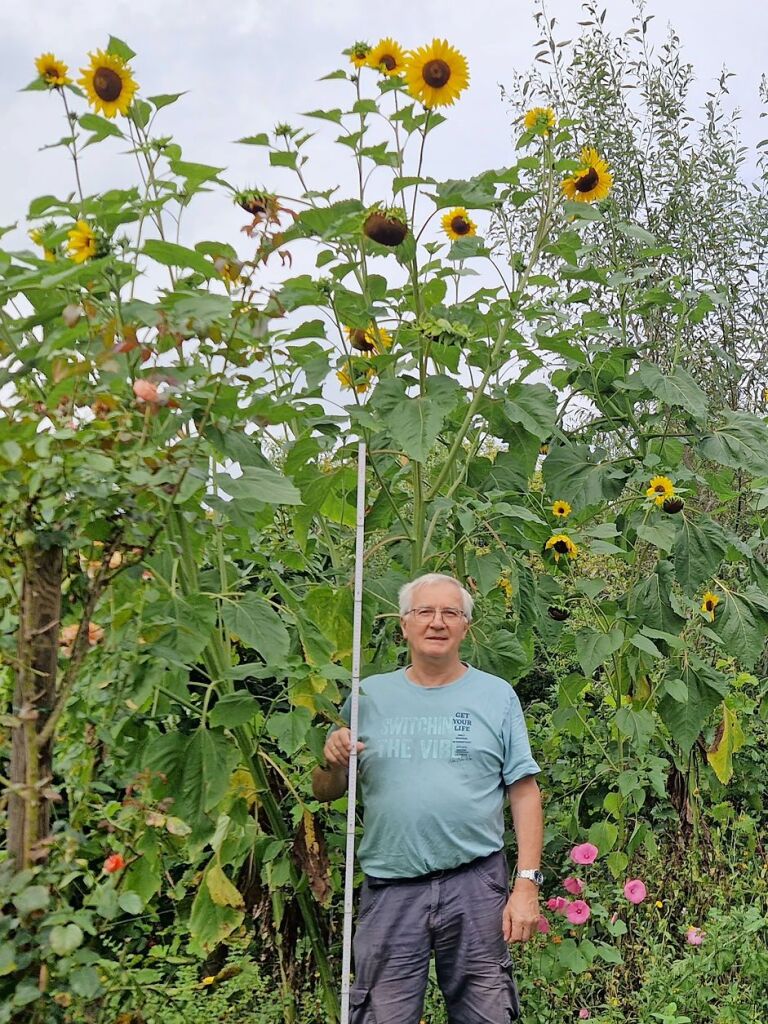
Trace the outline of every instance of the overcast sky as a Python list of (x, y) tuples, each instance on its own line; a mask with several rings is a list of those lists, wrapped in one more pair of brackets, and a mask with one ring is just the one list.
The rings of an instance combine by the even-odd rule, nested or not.
[[(264, 149), (232, 145), (234, 139), (271, 128), (277, 120), (298, 123), (297, 112), (345, 103), (344, 83), (316, 81), (322, 74), (345, 63), (339, 52), (354, 41), (392, 35), (405, 46), (418, 46), (435, 36), (446, 37), (468, 57), (472, 83), (434, 138), (430, 168), (443, 177), (460, 177), (513, 161), (507, 112), (499, 99), (499, 84), (511, 81), (511, 71), (530, 66), (536, 34), (531, 0), (387, 0), (383, 4), (360, 0), (114, 0), (36, 0), (16, 5), (4, 0), (0, 12), (2, 102), (0, 116), (4, 156), (0, 164), (0, 225), (23, 219), (30, 199), (44, 193), (66, 194), (73, 187), (71, 167), (63, 149), (38, 150), (65, 133), (58, 96), (17, 91), (35, 77), (33, 59), (47, 49), (69, 63), (71, 74), (87, 61), (87, 50), (105, 46), (110, 33), (125, 39), (138, 54), (132, 64), (143, 95), (189, 90), (188, 95), (165, 112), (160, 126), (182, 144), (185, 158), (227, 167), (224, 177), (236, 184), (285, 185), (268, 166)], [(660, 43), (670, 23), (676, 28), (697, 74), (697, 100), (702, 101), (724, 65), (737, 74), (730, 84), (733, 103), (744, 111), (744, 140), (752, 144), (767, 134), (759, 120), (758, 88), (768, 32), (768, 5), (736, 0), (726, 5), (690, 0), (652, 1), (653, 36)], [(120, 142), (112, 140), (84, 152), (84, 186), (87, 192), (132, 183), (134, 170), (130, 160), (118, 157)], [(218, 195), (202, 201), (188, 227), (188, 243), (207, 237), (239, 242), (240, 213)], [(571, 39), (584, 15), (577, 0), (550, 0), (548, 10), (558, 21), (557, 38)], [(338, 183), (342, 176), (330, 153), (320, 146), (313, 184), (318, 187)], [(630, 0), (608, 0), (607, 26), (619, 32), (629, 28), (632, 9)]]

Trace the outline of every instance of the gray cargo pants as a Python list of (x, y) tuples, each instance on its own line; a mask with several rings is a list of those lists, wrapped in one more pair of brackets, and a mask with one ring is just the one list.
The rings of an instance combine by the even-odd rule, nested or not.
[(366, 876), (361, 892), (353, 946), (355, 975), (350, 994), (350, 1024), (419, 1024), (424, 1005), (431, 952), (434, 948), (437, 980), (445, 999), (450, 1024), (506, 1024), (520, 1017), (518, 990), (512, 972), (512, 961), (502, 933), (502, 914), (508, 895), (508, 868), (503, 850), (425, 880), (379, 880)]

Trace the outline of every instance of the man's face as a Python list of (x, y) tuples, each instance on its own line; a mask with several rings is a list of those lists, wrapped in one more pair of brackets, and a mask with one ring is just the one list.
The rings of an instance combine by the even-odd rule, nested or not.
[[(467, 633), (469, 626), (467, 619), (462, 615), (454, 622), (446, 622), (441, 614), (436, 613), (430, 618), (422, 619), (412, 612), (401, 617), (402, 632), (410, 646), (412, 655), (440, 660), (450, 661), (458, 657), (459, 646)], [(455, 585), (447, 583), (426, 584), (416, 589), (412, 599), (411, 608), (457, 609), (462, 610), (461, 593)]]

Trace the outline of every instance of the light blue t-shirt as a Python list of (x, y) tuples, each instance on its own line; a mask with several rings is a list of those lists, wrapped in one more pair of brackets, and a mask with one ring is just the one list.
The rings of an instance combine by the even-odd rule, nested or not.
[[(364, 873), (383, 878), (405, 878), (459, 865), (503, 848), (505, 788), (520, 779), (542, 771), (532, 756), (520, 701), (509, 682), (471, 667), (455, 683), (427, 688), (410, 681), (402, 669), (362, 680), (358, 716), (359, 740), (366, 745), (358, 759), (358, 782), (363, 810), (364, 834), (357, 854)], [(339, 712), (344, 721), (350, 722), (350, 696)]]

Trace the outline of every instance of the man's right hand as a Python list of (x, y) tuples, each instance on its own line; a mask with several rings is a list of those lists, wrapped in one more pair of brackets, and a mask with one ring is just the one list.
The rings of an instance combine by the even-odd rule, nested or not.
[[(325, 744), (323, 754), (327, 764), (332, 768), (348, 770), (352, 747), (350, 728), (342, 727), (330, 735)], [(366, 748), (364, 743), (357, 741), (357, 754)]]

